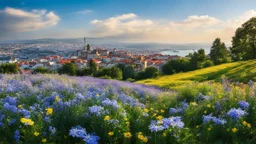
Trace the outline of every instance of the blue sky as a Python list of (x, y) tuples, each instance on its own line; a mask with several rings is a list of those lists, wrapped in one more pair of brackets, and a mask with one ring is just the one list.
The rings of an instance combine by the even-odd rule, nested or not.
[[(236, 28), (251, 17), (256, 15), (256, 1), (252, 0), (213, 0), (209, 1), (205, 0), (0, 0), (0, 18), (4, 19), (4, 22), (0, 22), (0, 39), (22, 39), (43, 38), (50, 37), (54, 38), (69, 37), (81, 37), (85, 35), (89, 37), (103, 37), (107, 36), (118, 37), (125, 41), (152, 42), (183, 43), (190, 42), (210, 42), (213, 37), (220, 37), (227, 41), (229, 41)], [(195, 39), (195, 34), (197, 34)]]

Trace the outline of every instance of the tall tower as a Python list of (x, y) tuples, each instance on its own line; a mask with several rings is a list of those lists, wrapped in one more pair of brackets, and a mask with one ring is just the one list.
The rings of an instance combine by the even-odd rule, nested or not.
[(84, 50), (86, 50), (86, 37), (84, 37)]

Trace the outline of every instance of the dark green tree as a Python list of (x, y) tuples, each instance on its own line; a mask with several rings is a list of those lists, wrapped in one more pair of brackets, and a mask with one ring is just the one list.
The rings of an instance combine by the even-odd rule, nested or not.
[(9, 74), (17, 74), (18, 72), (18, 68), (17, 64), (13, 63), (7, 64), (8, 63), (3, 63), (2, 65), (1, 63), (0, 69), (0, 73)]
[(225, 43), (221, 42), (221, 39), (220, 38), (216, 38), (213, 43), (210, 51), (210, 58), (215, 65), (221, 64), (222, 63), (226, 63), (231, 61), (229, 54), (229, 52), (226, 46), (225, 47)]
[(189, 54), (191, 67), (191, 70), (199, 69), (204, 67), (204, 63), (207, 58), (205, 53), (204, 49), (199, 49), (198, 52), (194, 52), (193, 54), (191, 53)]
[(185, 72), (190, 70), (190, 61), (186, 58), (182, 58), (178, 59), (173, 59), (169, 61), (165, 64), (162, 66), (161, 70), (163, 73), (164, 74), (173, 74), (179, 72)]
[(35, 73), (42, 73), (43, 74), (50, 73), (52, 72), (48, 69), (42, 66), (40, 66), (35, 69), (34, 70)]
[(233, 60), (237, 61), (238, 60), (244, 60), (255, 59), (256, 57), (256, 17), (253, 17), (236, 30), (235, 35), (232, 39), (232, 44), (231, 51)]
[(77, 68), (74, 63), (67, 63), (63, 65), (58, 71), (58, 73), (62, 74), (66, 74), (71, 76), (75, 76), (77, 71)]
[(158, 69), (154, 67), (149, 67), (144, 70), (146, 71), (142, 71), (138, 73), (136, 79), (138, 80), (150, 78), (154, 78), (160, 75)]
[(94, 74), (98, 71), (98, 67), (96, 63), (92, 60), (90, 60), (89, 63), (90, 74)]

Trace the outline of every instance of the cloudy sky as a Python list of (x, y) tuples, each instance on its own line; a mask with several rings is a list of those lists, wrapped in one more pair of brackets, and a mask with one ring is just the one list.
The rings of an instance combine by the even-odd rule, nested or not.
[(88, 37), (111, 37), (116, 38), (126, 42), (147, 42), (170, 43), (211, 43), (216, 37), (220, 37), (224, 42), (230, 42), (236, 28), (249, 19), (256, 15), (256, 0), (163, 0), (68, 0), (0, 0), (0, 40), (30, 39), (45, 38), (76, 38), (85, 36)]

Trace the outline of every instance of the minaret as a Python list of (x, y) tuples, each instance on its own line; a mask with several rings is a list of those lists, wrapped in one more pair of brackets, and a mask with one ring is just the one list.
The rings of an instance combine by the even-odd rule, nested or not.
[(84, 36), (84, 50), (88, 49), (86, 47), (86, 38)]

